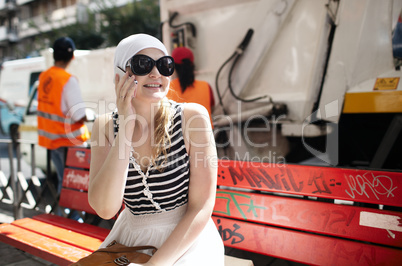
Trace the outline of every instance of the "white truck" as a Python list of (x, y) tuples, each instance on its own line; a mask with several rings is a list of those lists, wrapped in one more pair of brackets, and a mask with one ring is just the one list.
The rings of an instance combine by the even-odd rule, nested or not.
[(223, 1), (209, 0), (160, 0), (163, 41), (170, 50), (177, 46), (187, 46), (194, 51), (197, 78), (208, 81), (213, 87), (217, 104), (213, 111), (213, 117), (219, 157), (240, 160), (253, 160), (277, 163), (317, 163), (321, 164), (401, 169), (402, 88), (398, 54), (401, 48), (398, 18), (402, 8), (402, 0), (227, 0)]

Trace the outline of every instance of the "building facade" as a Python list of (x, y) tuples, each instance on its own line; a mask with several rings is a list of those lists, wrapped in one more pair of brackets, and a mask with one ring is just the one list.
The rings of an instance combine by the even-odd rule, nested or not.
[(0, 0), (0, 57), (2, 61), (19, 58), (28, 52), (37, 50), (34, 40), (41, 33), (76, 23), (79, 17), (80, 12), (86, 12), (86, 7), (88, 4), (89, 0)]

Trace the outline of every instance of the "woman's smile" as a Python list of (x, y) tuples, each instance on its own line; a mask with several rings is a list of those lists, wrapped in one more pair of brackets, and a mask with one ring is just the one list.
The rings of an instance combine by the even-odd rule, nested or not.
[(159, 83), (151, 83), (147, 84), (144, 84), (143, 86), (150, 89), (158, 89), (162, 88), (162, 85)]

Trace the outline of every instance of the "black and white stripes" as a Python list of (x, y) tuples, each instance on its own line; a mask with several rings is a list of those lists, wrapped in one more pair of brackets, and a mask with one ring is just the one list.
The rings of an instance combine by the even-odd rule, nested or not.
[[(133, 157), (130, 157), (130, 162), (124, 196), (124, 202), (133, 214), (138, 215), (149, 214), (171, 210), (183, 205), (187, 203), (188, 197), (189, 175), (189, 157), (187, 153), (184, 141), (182, 129), (182, 106), (174, 102), (170, 102), (173, 113), (172, 122), (169, 129), (171, 136), (171, 144), (167, 148), (167, 159), (162, 165), (163, 171), (159, 171), (155, 166), (150, 165), (145, 174)], [(165, 155), (161, 154), (156, 161), (159, 162), (163, 161)]]

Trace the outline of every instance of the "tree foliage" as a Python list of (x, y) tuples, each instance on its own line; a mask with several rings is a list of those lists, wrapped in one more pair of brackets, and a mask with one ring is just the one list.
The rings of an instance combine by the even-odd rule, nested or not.
[(109, 46), (117, 45), (120, 40), (132, 34), (139, 33), (146, 33), (155, 36), (159, 35), (158, 34), (160, 22), (159, 9), (159, 4), (158, 0), (147, 0), (135, 1), (129, 3), (126, 7), (122, 8), (115, 7), (111, 8), (105, 8), (100, 12), (103, 18), (103, 23), (101, 25), (101, 32), (106, 35), (106, 39)]

